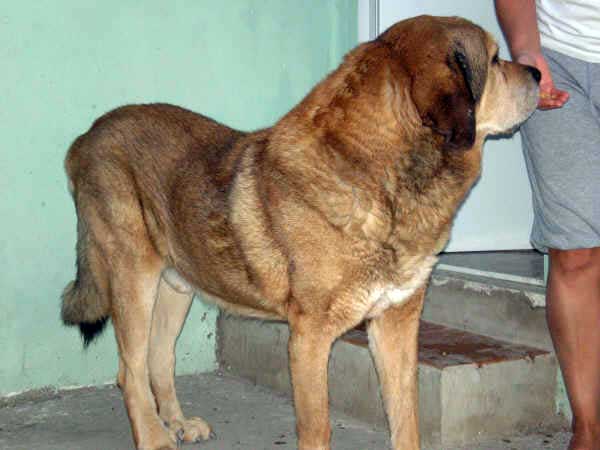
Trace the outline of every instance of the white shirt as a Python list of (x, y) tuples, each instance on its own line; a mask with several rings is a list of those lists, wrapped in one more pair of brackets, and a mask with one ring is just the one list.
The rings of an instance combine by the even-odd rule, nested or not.
[(600, 0), (536, 0), (538, 25), (542, 46), (585, 61), (595, 63), (600, 63)]

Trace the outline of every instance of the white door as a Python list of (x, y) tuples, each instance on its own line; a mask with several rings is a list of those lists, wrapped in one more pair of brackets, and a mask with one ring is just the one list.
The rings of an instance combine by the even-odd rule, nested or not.
[[(458, 212), (453, 229), (452, 236), (446, 251), (468, 251), (530, 249), (529, 236), (532, 219), (531, 193), (522, 154), (520, 137), (517, 133), (512, 139), (489, 139), (486, 143), (484, 149), (482, 176)], [(462, 16), (482, 26), (496, 37), (501, 47), (501, 57), (509, 59), (509, 53), (495, 17), (493, 1), (457, 0), (359, 0), (359, 40), (364, 41), (375, 36), (397, 21), (421, 14), (452, 16)]]

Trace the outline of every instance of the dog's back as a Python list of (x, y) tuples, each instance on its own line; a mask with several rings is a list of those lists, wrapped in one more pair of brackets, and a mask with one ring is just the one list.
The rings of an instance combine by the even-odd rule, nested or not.
[[(217, 188), (204, 194), (208, 196), (221, 195), (217, 190), (225, 191), (230, 180), (233, 155), (229, 158), (235, 142), (245, 134), (190, 111), (167, 104), (123, 106), (100, 117), (87, 132), (76, 139), (68, 152), (65, 164), (78, 215), (77, 266), (76, 279), (67, 286), (63, 294), (62, 319), (66, 324), (79, 325), (86, 344), (102, 329), (110, 311), (112, 270), (123, 260), (145, 258), (149, 261), (169, 259), (169, 250), (165, 233), (173, 228), (172, 215), (165, 205), (174, 203), (165, 201), (165, 196), (176, 196), (176, 190), (181, 189), (180, 180), (190, 170), (197, 170), (196, 179), (209, 175)], [(222, 169), (214, 173), (216, 162), (223, 164)]]

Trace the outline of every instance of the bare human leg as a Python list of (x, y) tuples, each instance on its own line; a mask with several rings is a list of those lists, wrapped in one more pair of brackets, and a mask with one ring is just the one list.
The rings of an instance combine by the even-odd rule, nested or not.
[(550, 269), (547, 292), (547, 318), (550, 331), (565, 381), (569, 399), (573, 413), (573, 436), (568, 450), (600, 450), (600, 247), (586, 249), (564, 250), (550, 249)]

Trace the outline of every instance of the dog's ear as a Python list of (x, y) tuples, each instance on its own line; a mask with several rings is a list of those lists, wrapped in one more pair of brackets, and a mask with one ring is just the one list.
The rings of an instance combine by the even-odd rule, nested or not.
[(474, 64), (461, 44), (457, 44), (451, 48), (444, 61), (432, 64), (427, 72), (413, 75), (412, 97), (424, 125), (443, 137), (445, 149), (470, 149), (475, 141), (476, 127), (475, 110), (476, 104), (482, 95), (485, 82), (485, 66), (481, 69), (480, 64)]
[(461, 42), (455, 42), (453, 48), (453, 52), (447, 63), (452, 70), (459, 70), (475, 103), (479, 102), (483, 93), (484, 88), (487, 76), (487, 51), (481, 46), (471, 45), (467, 47)]

